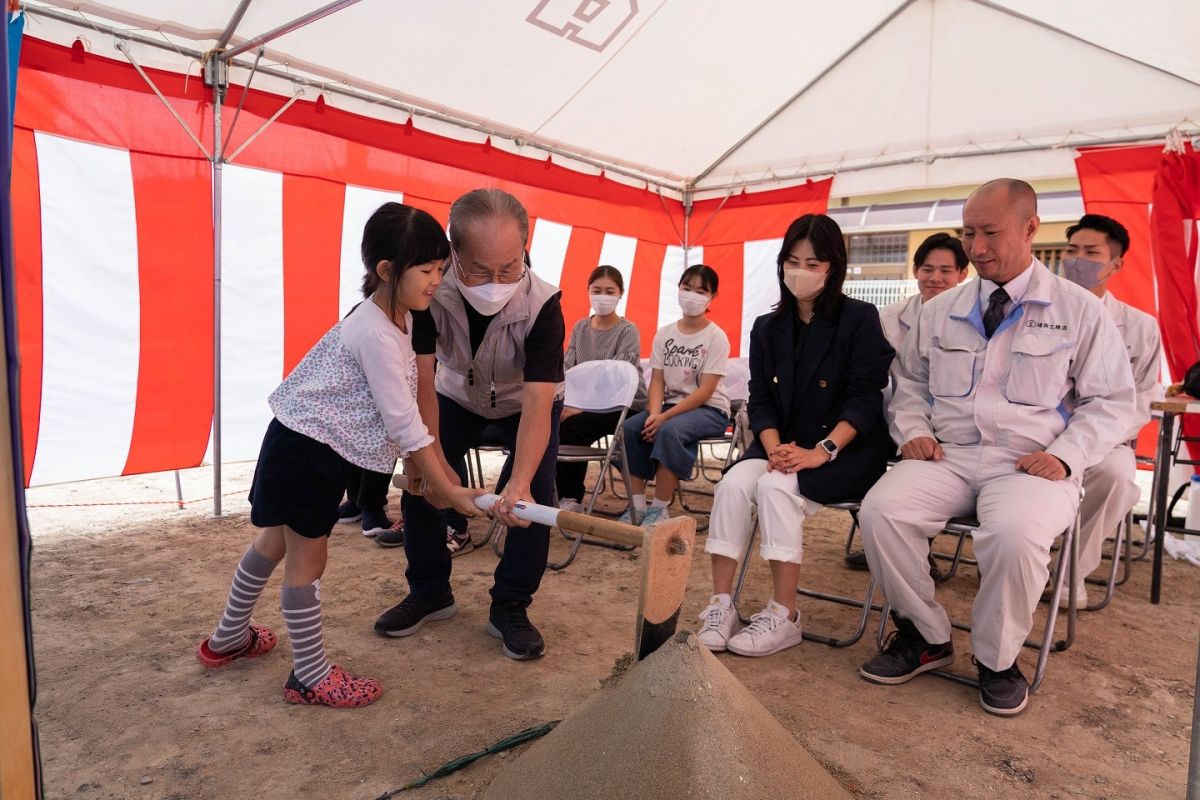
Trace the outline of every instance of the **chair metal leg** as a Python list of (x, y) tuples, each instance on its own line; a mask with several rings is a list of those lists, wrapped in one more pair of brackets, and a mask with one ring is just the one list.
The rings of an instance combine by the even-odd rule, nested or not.
[[(802, 635), (805, 640), (817, 642), (836, 648), (848, 647), (858, 642), (865, 633), (871, 611), (882, 611), (882, 606), (874, 602), (877, 582), (872, 574), (867, 586), (866, 597), (861, 599), (829, 594), (800, 587), (796, 590), (797, 595), (842, 605), (859, 608), (863, 610), (857, 624), (848, 637), (840, 638), (831, 635), (804, 630)], [(741, 563), (732, 598), (736, 610), (742, 592), (755, 541), (759, 532), (759, 521), (755, 518)], [(749, 619), (739, 613), (739, 620), (744, 624), (749, 624)]]
[[(1113, 554), (1109, 568), (1107, 578), (1086, 577), (1084, 582), (1095, 585), (1104, 585), (1106, 588), (1104, 596), (1100, 601), (1086, 606), (1083, 610), (1091, 612), (1102, 610), (1110, 604), (1114, 595), (1116, 586), (1118, 585), (1117, 576), (1118, 567), (1122, 562), (1122, 552), (1128, 550), (1125, 544), (1128, 517), (1118, 525), (1113, 546)], [(1128, 578), (1128, 567), (1124, 577)]]

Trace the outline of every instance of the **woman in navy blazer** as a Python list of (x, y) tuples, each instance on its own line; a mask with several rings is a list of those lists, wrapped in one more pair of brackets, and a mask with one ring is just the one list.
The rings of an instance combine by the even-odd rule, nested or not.
[[(750, 395), (747, 407), (754, 442), (717, 486), (705, 550), (712, 555), (714, 595), (702, 613), (700, 639), (708, 648), (755, 656), (768, 655), (801, 642), (801, 626), (795, 600), (801, 558), (803, 521), (825, 504), (860, 499), (886, 469), (887, 459), (894, 451), (883, 415), (882, 395), (894, 351), (884, 336), (876, 307), (842, 294), (847, 262), (844, 238), (837, 224), (829, 216), (809, 214), (794, 221), (786, 232), (776, 264), (781, 298), (774, 311), (755, 320), (750, 339)], [(752, 513), (756, 505), (761, 527), (761, 554), (770, 564), (774, 586), (773, 600), (743, 630), (735, 632), (738, 616), (729, 597), (737, 567), (752, 531)]]

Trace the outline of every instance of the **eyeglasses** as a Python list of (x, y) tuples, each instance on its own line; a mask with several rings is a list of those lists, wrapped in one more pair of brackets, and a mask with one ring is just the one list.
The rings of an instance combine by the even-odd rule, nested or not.
[(520, 270), (488, 271), (469, 271), (464, 268), (458, 258), (456, 251), (452, 248), (450, 258), (443, 267), (443, 274), (449, 271), (451, 265), (457, 265), (460, 281), (471, 284), (490, 283), (509, 284), (517, 283), (524, 279), (528, 272), (523, 256)]

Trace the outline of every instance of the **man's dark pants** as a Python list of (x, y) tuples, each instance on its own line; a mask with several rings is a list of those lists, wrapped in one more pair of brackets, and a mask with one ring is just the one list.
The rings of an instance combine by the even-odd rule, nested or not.
[[(405, 573), (412, 595), (433, 600), (441, 597), (450, 590), (451, 558), (446, 545), (446, 515), (421, 498), (406, 493), (402, 502), (405, 535), (404, 544), (408, 565)], [(491, 596), (494, 604), (518, 603), (527, 607), (538, 588), (546, 567), (549, 545), (549, 526), (534, 524), (527, 528), (510, 528), (505, 540), (504, 555), (497, 566)], [(479, 416), (439, 393), (440, 443), (447, 462), (453, 465), (461, 465), (469, 449), (479, 443), (485, 428), (492, 424), (504, 432), (504, 442), (510, 453), (500, 474), (498, 487), (503, 487), (511, 476), (520, 414), (494, 420)], [(544, 505), (552, 505), (558, 446), (558, 432), (561, 401), (556, 401), (553, 406), (549, 441), (530, 485), (534, 501)]]

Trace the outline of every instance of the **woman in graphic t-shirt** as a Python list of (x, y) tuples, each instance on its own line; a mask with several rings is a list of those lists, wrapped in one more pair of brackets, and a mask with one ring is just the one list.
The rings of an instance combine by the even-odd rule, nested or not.
[[(668, 516), (667, 508), (681, 479), (691, 475), (701, 439), (722, 436), (729, 423), (730, 402), (719, 382), (725, 372), (730, 349), (727, 335), (704, 315), (718, 288), (718, 274), (707, 265), (693, 265), (685, 270), (679, 283), (679, 302), (683, 318), (658, 330), (652, 343), (650, 365), (653, 371), (648, 393), (647, 409), (625, 420), (624, 438), (631, 476), (632, 508), (648, 526)], [(654, 498), (646, 508), (645, 484), (652, 477), (655, 482)], [(628, 521), (632, 515), (628, 510), (621, 520)]]

